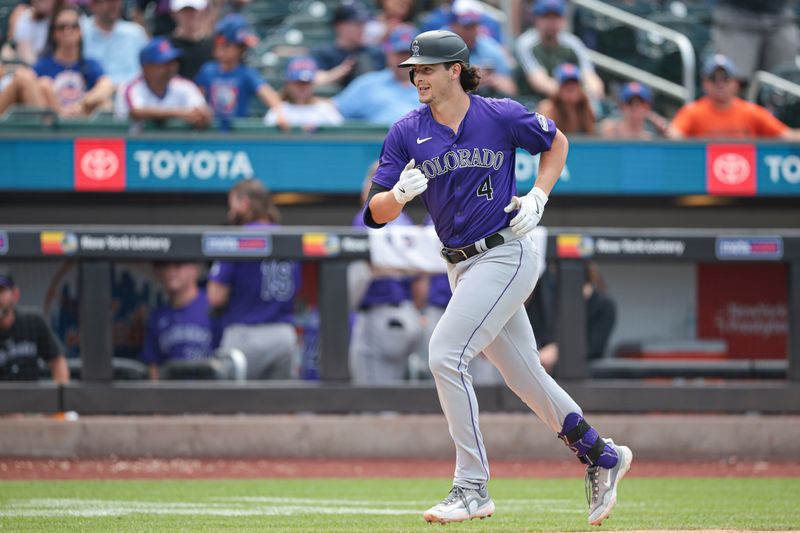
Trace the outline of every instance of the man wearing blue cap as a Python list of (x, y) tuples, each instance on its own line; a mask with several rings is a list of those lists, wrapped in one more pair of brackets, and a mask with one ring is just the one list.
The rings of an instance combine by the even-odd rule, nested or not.
[(65, 383), (69, 381), (69, 372), (63, 349), (56, 340), (51, 330), (41, 316), (31, 313), (20, 312), (17, 308), (21, 292), (8, 272), (0, 272), (0, 380), (38, 380), (39, 372), (39, 358), (49, 365), (54, 383)]
[(251, 99), (254, 94), (268, 107), (275, 110), (278, 125), (284, 129), (289, 126), (282, 111), (282, 100), (278, 94), (261, 76), (255, 69), (244, 64), (244, 56), (247, 50), (258, 42), (258, 38), (250, 29), (246, 20), (242, 15), (232, 14), (223, 18), (216, 26), (214, 52), (216, 60), (206, 63), (201, 69), (195, 80), (197, 84), (207, 99), (218, 121), (225, 127), (233, 117), (247, 117)]
[(131, 119), (137, 122), (134, 128), (140, 128), (143, 121), (164, 121), (172, 119), (180, 120), (196, 128), (206, 128), (210, 124), (212, 113), (199, 89), (193, 82), (176, 76), (178, 64), (177, 59), (181, 56), (181, 52), (173, 47), (168, 39), (159, 36), (150, 41), (140, 53), (140, 61), (143, 69), (142, 76), (138, 77), (123, 90), (117, 92), (115, 107), (115, 115), (121, 119)]
[(767, 109), (754, 103), (745, 101), (738, 97), (740, 73), (734, 64), (724, 55), (716, 54), (711, 56), (705, 61), (702, 71), (702, 86), (705, 96), (680, 108), (667, 131), (669, 137), (675, 139), (690, 137), (719, 138), (749, 138), (762, 137), (792, 139), (797, 138), (797, 133), (772, 115)]
[(416, 29), (407, 25), (399, 25), (390, 33), (384, 45), (384, 50), (388, 67), (383, 70), (364, 74), (355, 79), (348, 87), (332, 100), (345, 119), (362, 120), (376, 124), (391, 125), (405, 114), (419, 106), (419, 102), (416, 89), (410, 81), (406, 70), (397, 66), (408, 54), (409, 48), (416, 33)]
[(602, 81), (596, 73), (583, 43), (577, 36), (565, 31), (565, 4), (563, 0), (536, 0), (533, 9), (535, 25), (520, 35), (516, 42), (516, 53), (529, 85), (534, 92), (550, 98), (557, 93), (559, 85), (552, 75), (557, 66), (565, 63), (578, 64), (582, 73), (582, 81), (590, 98), (599, 99), (603, 97), (604, 90)]

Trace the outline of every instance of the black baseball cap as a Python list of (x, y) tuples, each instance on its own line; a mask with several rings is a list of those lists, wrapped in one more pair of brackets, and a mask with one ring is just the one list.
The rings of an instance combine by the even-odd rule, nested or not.
[(453, 32), (446, 30), (434, 30), (419, 34), (412, 42), (410, 48), (410, 57), (397, 66), (402, 67), (408, 67), (414, 65), (427, 65), (454, 62), (459, 62), (469, 65), (469, 50), (463, 39)]

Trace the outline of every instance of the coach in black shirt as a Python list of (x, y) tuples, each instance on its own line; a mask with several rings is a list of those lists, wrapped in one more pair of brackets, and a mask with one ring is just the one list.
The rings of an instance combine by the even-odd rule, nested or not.
[(16, 308), (20, 293), (10, 275), (0, 272), (0, 380), (38, 380), (38, 360), (42, 358), (48, 365), (55, 383), (66, 383), (69, 379), (69, 372), (63, 351), (42, 317), (36, 314), (19, 312)]

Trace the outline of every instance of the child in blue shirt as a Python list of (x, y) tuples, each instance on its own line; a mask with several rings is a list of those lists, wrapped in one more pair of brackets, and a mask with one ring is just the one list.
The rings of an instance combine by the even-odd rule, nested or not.
[(257, 43), (258, 39), (252, 32), (243, 16), (234, 14), (225, 17), (217, 24), (215, 31), (214, 60), (203, 65), (195, 80), (212, 108), (216, 118), (225, 129), (233, 117), (247, 117), (251, 97), (255, 95), (279, 115), (278, 125), (284, 129), (289, 126), (281, 111), (282, 101), (278, 94), (260, 75), (255, 69), (244, 64), (243, 59), (247, 49)]

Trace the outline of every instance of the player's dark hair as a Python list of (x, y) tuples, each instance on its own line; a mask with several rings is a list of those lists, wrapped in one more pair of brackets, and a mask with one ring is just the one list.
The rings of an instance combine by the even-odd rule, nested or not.
[(230, 192), (233, 194), (246, 197), (249, 201), (250, 207), (250, 216), (248, 222), (252, 222), (266, 219), (273, 223), (279, 224), (281, 220), (281, 216), (272, 199), (270, 192), (262, 182), (254, 178), (239, 181), (233, 186)]
[(449, 70), (455, 63), (460, 63), (462, 67), (459, 80), (461, 85), (465, 92), (468, 92), (476, 90), (480, 84), (481, 76), (479, 68), (474, 66), (468, 66), (463, 63), (457, 62), (449, 62), (444, 64), (445, 68)]

